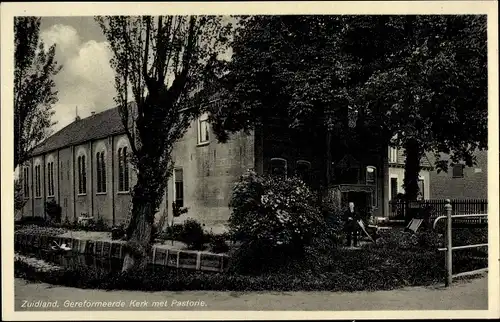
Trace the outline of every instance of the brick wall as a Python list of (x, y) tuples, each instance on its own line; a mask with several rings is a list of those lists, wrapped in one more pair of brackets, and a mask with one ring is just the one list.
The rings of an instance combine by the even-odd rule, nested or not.
[(457, 199), (467, 198), (474, 199), (484, 199), (488, 198), (487, 185), (488, 170), (487, 167), (487, 151), (478, 151), (476, 154), (477, 160), (477, 164), (472, 167), (464, 167), (464, 178), (453, 178), (451, 166), (447, 173), (443, 172), (432, 171), (430, 177), (430, 182), (431, 198), (436, 199), (446, 198)]

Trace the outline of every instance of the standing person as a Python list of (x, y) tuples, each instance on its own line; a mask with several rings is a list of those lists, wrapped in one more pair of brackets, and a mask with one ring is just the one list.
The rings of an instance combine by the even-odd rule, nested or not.
[(357, 241), (358, 225), (357, 220), (359, 220), (359, 215), (357, 211), (355, 210), (353, 202), (349, 202), (348, 207), (348, 208), (344, 214), (344, 226), (347, 237), (347, 246), (350, 247), (351, 245), (351, 241), (353, 241), (353, 246), (357, 248)]

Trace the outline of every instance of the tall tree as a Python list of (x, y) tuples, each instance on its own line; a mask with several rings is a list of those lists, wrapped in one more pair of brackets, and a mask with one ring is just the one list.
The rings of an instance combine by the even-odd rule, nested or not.
[[(132, 216), (127, 232), (129, 240), (123, 267), (123, 271), (146, 265), (145, 257), (149, 248), (154, 217), (162, 200), (168, 179), (173, 171), (172, 156), (174, 143), (182, 137), (189, 126), (191, 120), (203, 110), (203, 106), (190, 96), (203, 82), (206, 76), (214, 71), (218, 55), (224, 50), (231, 27), (221, 16), (143, 16), (139, 17), (123, 16), (95, 17), (108, 41), (113, 54), (111, 64), (115, 71), (116, 99), (131, 147), (133, 163), (137, 171), (137, 182), (132, 191)], [(130, 109), (129, 92), (136, 106)]]
[[(487, 79), (486, 16), (373, 16), (353, 18), (345, 34), (346, 51), (360, 62), (359, 68), (366, 76), (356, 87), (358, 106), (368, 106), (369, 113), (379, 115), (378, 124), (387, 128), (394, 140), (389, 140), (390, 145), (404, 148), (406, 156), (404, 185), (407, 199), (415, 200), (419, 191), (418, 178), (421, 169), (420, 162), (425, 152), (435, 153), (437, 170), (447, 170), (448, 163), (465, 161), (468, 166), (474, 164), (474, 151), (487, 148)], [(450, 160), (440, 160), (440, 153), (450, 154)]]
[[(232, 44), (233, 58), (227, 67), (228, 71), (220, 81), (221, 97), (224, 108), (213, 112), (213, 127), (220, 140), (226, 140), (229, 134), (241, 130), (247, 130), (266, 123), (271, 116), (279, 115), (285, 125), (301, 136), (307, 135), (311, 141), (321, 145), (324, 150), (318, 157), (324, 160), (325, 170), (324, 183), (328, 185), (332, 155), (331, 150), (357, 151), (361, 154), (371, 154), (380, 150), (383, 140), (379, 139), (387, 128), (371, 128), (379, 124), (370, 120), (370, 115), (365, 112), (365, 106), (355, 104), (355, 86), (363, 75), (359, 75), (358, 63), (344, 51), (344, 35), (349, 17), (339, 16), (319, 16), (253, 16), (241, 18), (238, 31)], [(362, 142), (364, 148), (358, 148)]]
[(50, 129), (54, 122), (50, 119), (54, 113), (51, 106), (58, 101), (53, 78), (63, 67), (58, 65), (54, 58), (55, 54), (55, 44), (47, 49), (39, 37), (41, 17), (15, 17), (14, 22), (15, 51), (14, 89), (14, 168), (16, 168), (28, 159), (30, 151), (50, 134)]
[[(473, 150), (487, 148), (487, 113), (486, 20), (484, 16), (444, 16), (255, 16), (244, 18), (233, 45), (234, 54), (227, 75), (220, 81), (224, 88), (225, 108), (214, 114), (215, 128), (223, 140), (228, 133), (250, 128), (262, 122), (263, 116), (281, 112), (288, 116), (291, 125), (317, 130), (326, 124), (326, 137), (336, 137), (335, 144), (342, 144), (359, 149), (360, 145), (377, 149), (389, 145), (406, 148), (405, 185), (408, 198), (417, 198), (420, 161), (425, 152), (448, 153), (453, 163), (464, 159), (470, 166), (474, 160)], [(349, 114), (357, 115), (356, 127), (348, 128)], [(436, 168), (446, 170), (448, 162), (437, 158)]]

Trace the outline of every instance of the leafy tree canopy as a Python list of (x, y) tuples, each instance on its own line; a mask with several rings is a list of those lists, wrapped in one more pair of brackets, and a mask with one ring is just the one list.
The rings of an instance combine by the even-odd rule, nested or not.
[(277, 115), (285, 118), (288, 126), (313, 131), (323, 128), (355, 149), (360, 147), (359, 142), (365, 146), (387, 146), (404, 147), (407, 155), (405, 186), (410, 195), (416, 196), (420, 161), (425, 151), (437, 154), (436, 168), (446, 170), (448, 162), (439, 158), (440, 153), (449, 154), (452, 162), (464, 161), (470, 166), (474, 161), (473, 151), (487, 148), (487, 83), (486, 18), (482, 16), (259, 16), (243, 17), (233, 43), (233, 58), (229, 65), (227, 74), (219, 80), (223, 90), (220, 109), (214, 113), (214, 128), (220, 140), (225, 141), (230, 133), (262, 124), (268, 116)]
[(51, 126), (55, 123), (50, 119), (54, 113), (51, 106), (57, 102), (57, 94), (53, 78), (63, 67), (58, 65), (54, 58), (55, 54), (55, 45), (47, 48), (39, 38), (41, 17), (14, 17), (14, 32), (15, 44), (14, 61), (15, 65), (14, 76), (14, 162), (15, 168), (29, 158), (30, 151), (50, 134)]

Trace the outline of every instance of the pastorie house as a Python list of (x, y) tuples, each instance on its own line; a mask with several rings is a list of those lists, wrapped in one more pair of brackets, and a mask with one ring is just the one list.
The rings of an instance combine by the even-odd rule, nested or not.
[[(174, 222), (172, 211), (174, 202), (181, 207), (188, 207), (188, 213), (175, 220), (193, 218), (215, 232), (223, 230), (230, 214), (229, 204), (233, 185), (247, 169), (253, 169), (258, 173), (271, 173), (284, 175), (299, 174), (314, 187), (324, 186), (327, 181), (329, 193), (342, 205), (353, 200), (360, 209), (368, 209), (375, 216), (387, 216), (389, 212), (389, 201), (402, 191), (404, 158), (401, 150), (388, 148), (370, 156), (357, 156), (355, 151), (348, 152), (332, 149), (331, 164), (326, 163), (324, 145), (311, 143), (309, 138), (288, 132), (279, 118), (270, 119), (268, 123), (248, 133), (240, 132), (232, 135), (226, 143), (220, 143), (215, 139), (206, 114), (193, 121), (185, 136), (176, 144), (173, 155), (175, 169), (156, 217), (158, 221), (163, 215), (169, 223)], [(135, 171), (129, 163), (129, 143), (124, 131), (118, 108), (112, 108), (83, 119), (77, 118), (70, 124), (47, 139), (34, 150), (30, 159), (21, 169), (25, 197), (27, 201), (22, 213), (25, 216), (45, 216), (45, 201), (53, 199), (62, 207), (62, 219), (73, 221), (84, 215), (102, 219), (109, 225), (117, 225), (126, 221), (130, 210), (131, 197), (130, 192), (135, 183)], [(421, 185), (424, 199), (430, 198), (429, 179), (430, 165), (426, 157), (422, 160)], [(326, 172), (330, 180), (323, 180)]]

